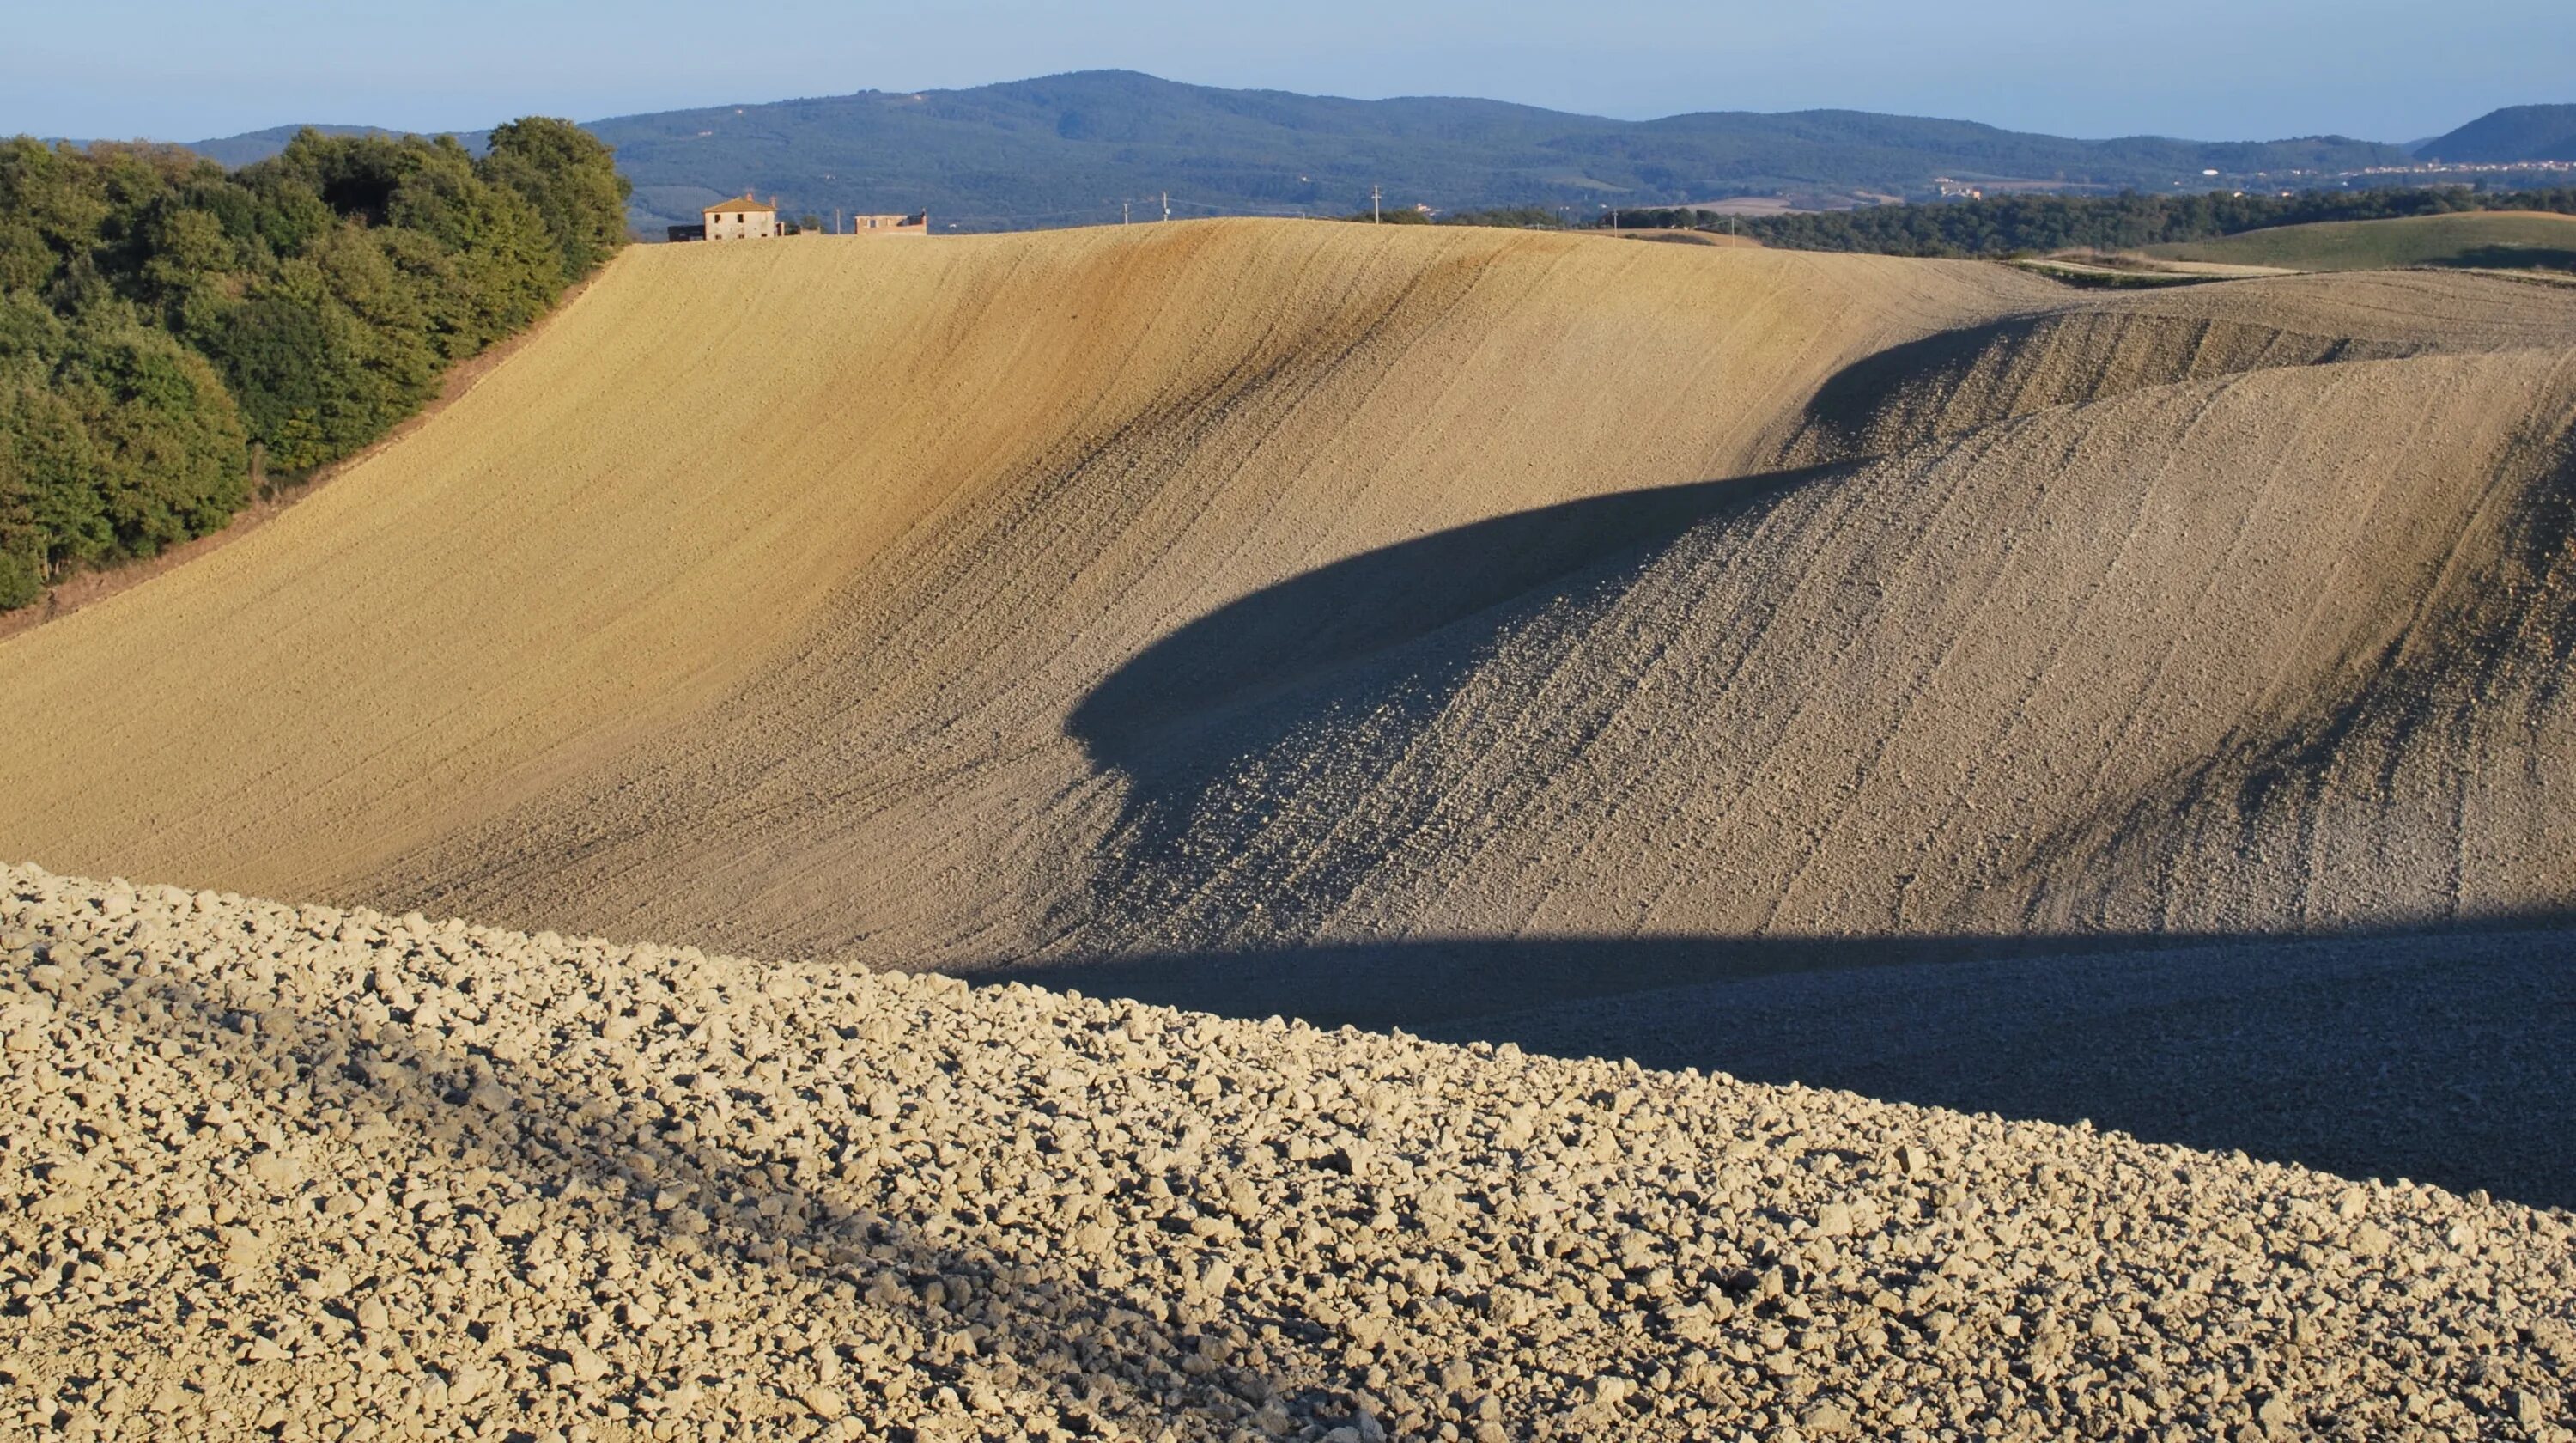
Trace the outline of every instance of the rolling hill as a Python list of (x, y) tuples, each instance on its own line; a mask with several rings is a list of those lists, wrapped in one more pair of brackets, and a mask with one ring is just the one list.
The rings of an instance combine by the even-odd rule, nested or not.
[(2498, 109), (2447, 134), (2414, 147), (2418, 158), (2470, 164), (2505, 164), (2534, 161), (2576, 161), (2576, 104), (2514, 106)]
[[(1226, 955), (1396, 938), (2145, 937), (2489, 922), (2567, 905), (2566, 702), (2556, 683), (2575, 297), (2472, 276), (2301, 277), (2102, 299), (1985, 265), (1633, 245), (1596, 238), (1227, 222), (897, 248), (838, 241), (630, 253), (543, 336), (432, 424), (236, 546), (0, 647), (23, 736), (0, 761), (0, 845), (65, 866), (631, 935), (969, 969), (1179, 958), (1221, 992)], [(1416, 989), (1397, 974), (1305, 1010), (1409, 1022), (1733, 973), (1736, 962), (1684, 952)]]
[[(590, 122), (635, 183), (634, 220), (648, 229), (696, 219), (701, 204), (746, 190), (779, 195), (789, 214), (922, 210), (970, 232), (1116, 221), (1122, 197), (1144, 203), (1169, 191), (1180, 215), (1344, 213), (1363, 208), (1374, 184), (1403, 206), (1565, 205), (1589, 216), (1600, 205), (1666, 205), (1746, 192), (1929, 194), (1934, 178), (2028, 178), (2075, 187), (2163, 189), (2212, 169), (2226, 178), (2404, 163), (2401, 148), (2335, 137), (2259, 142), (2206, 142), (2147, 137), (2076, 141), (1958, 121), (1827, 110), (1772, 114), (1709, 111), (1634, 123), (1477, 99), (1424, 97), (1369, 101), (1187, 85), (1129, 71), (1067, 74), (960, 90), (847, 95), (624, 116)], [(283, 144), (291, 128), (197, 146), (232, 163)]]
[(254, 531), (0, 644), (0, 1104), (14, 1120), (0, 1159), (0, 1378), (15, 1418), (62, 1437), (1471, 1438), (1911, 1437), (2567, 1437), (2576, 1058), (2576, 289), (2463, 270), (2298, 274), (2129, 294), (2071, 290), (2007, 266), (1494, 230), (1227, 220), (1024, 235), (635, 247), (448, 405)]
[(2270, 227), (2211, 240), (2147, 247), (2146, 254), (2168, 259), (2309, 271), (2342, 271), (2404, 266), (2429, 266), (2576, 271), (2576, 217), (2547, 213), (2500, 211)]
[[(773, 730), (742, 747), (807, 752), (771, 780), (813, 803), (811, 844), (876, 872), (864, 886), (776, 867), (770, 924), (806, 911), (808, 887), (914, 915), (811, 917), (824, 931), (896, 933), (947, 956), (968, 934), (1010, 921), (1015, 945), (1043, 924), (1015, 864), (995, 854), (954, 892), (921, 882), (988, 848), (1048, 860), (1029, 802), (1096, 836), (1118, 786), (1064, 729), (1079, 699), (1175, 624), (1333, 561), (1512, 513), (1648, 483), (1711, 479), (1759, 465), (1796, 399), (1872, 349), (2045, 296), (2041, 284), (1989, 269), (1723, 253), (1617, 243), (1273, 222), (1097, 230), (896, 250), (845, 242), (629, 253), (532, 344), (431, 425), (239, 544), (133, 593), (141, 626), (221, 630), (157, 684), (222, 732), (265, 740), (213, 767), (183, 726), (136, 743), (68, 815), (55, 805), (72, 757), (11, 750), (0, 835), (33, 854), (158, 874), (208, 866), (275, 893), (333, 895), (384, 868), (436, 889), (475, 885), (426, 857), (513, 804), (619, 758), (661, 771), (643, 750), (689, 721)], [(84, 642), (124, 598), (6, 643), (0, 666), (66, 666), (103, 684), (121, 642)], [(1682, 425), (1646, 428), (1596, 404), (1606, 385), (1657, 396)], [(879, 801), (828, 800), (791, 775), (812, 762)], [(800, 693), (791, 710), (762, 715), (723, 701), (748, 685)], [(303, 680), (246, 693), (228, 681), (252, 655)], [(758, 812), (761, 763), (706, 783)], [(87, 728), (67, 715), (27, 718), (31, 735), (76, 748)], [(819, 690), (769, 669), (798, 662), (857, 671)], [(928, 852), (856, 837), (914, 817)], [(272, 597), (277, 610), (204, 609), (181, 596)], [(242, 577), (284, 566), (305, 602)], [(577, 514), (591, 540), (567, 554), (553, 532)], [(805, 749), (816, 725), (852, 748)], [(1593, 417), (1532, 433), (1536, 414)], [(85, 681), (62, 704), (105, 703)], [(108, 858), (145, 838), (156, 857)]]

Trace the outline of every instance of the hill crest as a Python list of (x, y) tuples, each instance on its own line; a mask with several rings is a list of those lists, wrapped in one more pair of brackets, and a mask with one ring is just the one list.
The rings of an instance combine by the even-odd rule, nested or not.
[(2576, 161), (2576, 104), (2538, 104), (2500, 108), (2445, 135), (2419, 144), (2413, 153), (2420, 159), (2472, 164), (2503, 164), (2544, 161)]

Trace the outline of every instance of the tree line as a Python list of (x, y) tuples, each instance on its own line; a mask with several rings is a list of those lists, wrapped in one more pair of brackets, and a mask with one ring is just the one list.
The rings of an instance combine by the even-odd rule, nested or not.
[[(2208, 239), (2271, 227), (2317, 222), (2385, 219), (2486, 210), (2518, 210), (2576, 214), (2576, 188), (2487, 190), (2449, 186), (2304, 192), (2289, 196), (2228, 193), (2094, 196), (2032, 194), (1760, 216), (1725, 216), (1694, 208), (1645, 207), (1602, 212), (1581, 221), (1582, 229), (1693, 230), (1742, 234), (1778, 248), (1942, 258), (2003, 257), (2076, 249), (2116, 250)], [(1347, 216), (1359, 222), (1557, 228), (1566, 223), (1557, 210), (1534, 206), (1426, 213), (1407, 206)]]
[(527, 325), (624, 243), (627, 187), (606, 147), (568, 121), (532, 117), (496, 128), (480, 158), (448, 138), (299, 135), (280, 155), (234, 172), (177, 147), (101, 143), (82, 150), (21, 137), (0, 142), (0, 609), (27, 604), (68, 571), (142, 557), (219, 528), (268, 481), (289, 482), (366, 447), (431, 398), (448, 367)]
[(2318, 222), (2386, 219), (2481, 210), (2532, 210), (2576, 214), (2576, 188), (2495, 190), (2455, 186), (2304, 192), (2288, 196), (2230, 194), (2081, 196), (2036, 194), (1872, 207), (1848, 211), (1725, 218), (1694, 210), (1654, 209), (1621, 212), (1625, 228), (1731, 230), (1780, 248), (1934, 257), (1998, 257), (2083, 248), (2109, 250), (2205, 240), (2257, 229)]

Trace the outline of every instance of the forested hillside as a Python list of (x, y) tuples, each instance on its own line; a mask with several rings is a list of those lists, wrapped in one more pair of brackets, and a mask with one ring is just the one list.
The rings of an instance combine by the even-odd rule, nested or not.
[(626, 188), (605, 145), (567, 121), (531, 117), (496, 129), (480, 159), (449, 140), (300, 134), (276, 156), (234, 172), (184, 149), (119, 145), (49, 146), (24, 137), (0, 143), (0, 608), (28, 604), (66, 570), (143, 557), (222, 526), (267, 478), (294, 478), (364, 447), (429, 400), (448, 367), (530, 322), (623, 242)]
[(1470, 207), (1677, 203), (1748, 191), (1927, 193), (1935, 176), (2021, 176), (2081, 185), (2169, 185), (2178, 176), (2369, 165), (2403, 160), (2396, 148), (2338, 138), (2217, 144), (2148, 137), (2093, 141), (2020, 133), (1968, 122), (1826, 110), (1776, 114), (1709, 112), (1633, 122), (1470, 98), (1412, 97), (1372, 101), (1187, 85), (1131, 72), (1085, 72), (954, 91), (857, 95), (614, 118), (593, 123), (636, 183), (639, 220), (694, 220), (697, 206), (750, 186), (798, 211), (921, 209), (975, 231), (1116, 221), (1121, 197), (1173, 196), (1182, 215), (1340, 213), (1366, 202), (1372, 184), (1401, 206)]
[(2535, 161), (2576, 161), (2576, 104), (2514, 106), (2499, 109), (2452, 132), (2417, 146), (2414, 154), (2423, 159), (2470, 164), (2506, 164)]
[[(942, 231), (1027, 229), (1118, 221), (1126, 197), (1141, 220), (1169, 194), (1178, 216), (1337, 214), (1364, 205), (1374, 184), (1399, 207), (1563, 206), (1588, 217), (1599, 205), (1668, 205), (1742, 193), (1930, 195), (1935, 178), (2024, 177), (2079, 188), (2164, 188), (2212, 170), (2227, 178), (2405, 164), (2402, 148), (2340, 137), (2218, 143), (2148, 136), (2082, 141), (1961, 121), (1834, 110), (1768, 114), (1720, 110), (1635, 122), (1457, 96), (1366, 100), (1190, 85), (1132, 72), (1092, 70), (958, 90), (856, 94), (621, 116), (589, 122), (636, 184), (632, 221), (647, 228), (696, 220), (700, 205), (749, 189), (779, 196), (789, 214), (929, 209)], [(275, 131), (200, 143), (225, 158), (260, 154)]]

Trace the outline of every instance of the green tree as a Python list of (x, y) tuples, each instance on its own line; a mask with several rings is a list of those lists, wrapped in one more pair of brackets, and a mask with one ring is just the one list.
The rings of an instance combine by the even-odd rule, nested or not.
[(99, 316), (77, 325), (54, 376), (55, 391), (77, 409), (91, 444), (96, 486), (118, 556), (141, 557), (220, 527), (247, 498), (247, 442), (234, 403), (210, 365), (167, 334), (123, 316)]
[(479, 170), (486, 181), (517, 193), (536, 211), (560, 258), (559, 280), (568, 285), (589, 276), (626, 242), (625, 211), (632, 184), (616, 170), (610, 148), (571, 122), (547, 117), (529, 117), (495, 128)]
[(98, 479), (100, 472), (94, 445), (77, 408), (51, 388), (50, 379), (20, 375), (0, 377), (0, 433), (6, 433), (13, 490), (44, 538), (37, 554), (42, 575), (48, 581), (65, 565), (100, 561), (113, 555), (115, 537)]
[[(23, 136), (0, 144), (0, 214), (9, 217), (10, 230), (32, 238), (50, 258), (38, 276), (25, 283), (28, 289), (49, 288), (60, 276), (68, 260), (85, 255), (98, 244), (109, 212), (103, 177), (96, 165), (66, 148), (50, 147)], [(20, 265), (31, 264), (33, 253), (23, 238), (11, 241), (10, 251), (30, 256), (31, 260), (12, 263), (13, 279)]]
[(47, 578), (46, 533), (36, 516), (32, 492), (19, 468), (15, 435), (0, 430), (0, 610), (26, 605), (42, 596)]
[(321, 262), (309, 257), (288, 261), (235, 312), (212, 344), (250, 429), (276, 469), (289, 474), (308, 471), (360, 448), (402, 416), (406, 398), (388, 385), (382, 365), (371, 365), (386, 341), (369, 333), (362, 319), (337, 297)]
[(544, 311), (561, 290), (561, 261), (534, 207), (513, 190), (485, 184), (460, 146), (446, 137), (424, 148), (417, 167), (394, 188), (388, 203), (391, 224), (435, 238), (456, 258), (455, 274), (467, 299), (474, 348), (519, 329)]

